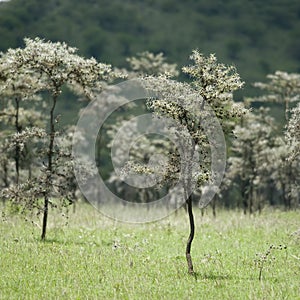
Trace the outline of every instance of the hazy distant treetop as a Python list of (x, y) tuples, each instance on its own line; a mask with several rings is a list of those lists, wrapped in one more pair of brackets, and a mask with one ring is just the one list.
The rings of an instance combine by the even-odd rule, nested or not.
[(295, 102), (300, 100), (300, 74), (294, 73), (289, 73), (281, 71), (277, 71), (273, 74), (266, 75), (269, 80), (267, 83), (259, 82), (254, 83), (254, 86), (260, 89), (268, 92), (270, 94), (254, 99), (259, 101), (280, 102), (285, 102), (283, 101)]
[(273, 74), (266, 75), (268, 80), (269, 78), (269, 82), (258, 82), (254, 83), (254, 86), (264, 91), (264, 94), (260, 96), (246, 99), (247, 102), (261, 102), (278, 103), (282, 104), (285, 117), (285, 126), (289, 119), (291, 104), (300, 100), (300, 74), (296, 73), (289, 73), (281, 71), (277, 71)]
[(139, 53), (135, 56), (127, 58), (128, 64), (129, 62), (130, 67), (136, 74), (141, 75), (155, 75), (164, 74), (171, 77), (179, 76), (179, 72), (176, 64), (171, 64), (166, 62), (166, 58), (163, 53), (155, 54), (148, 51), (143, 52)]

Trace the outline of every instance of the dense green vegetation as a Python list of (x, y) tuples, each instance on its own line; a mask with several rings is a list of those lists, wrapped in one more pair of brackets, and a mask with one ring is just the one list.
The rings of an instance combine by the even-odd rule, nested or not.
[[(48, 241), (44, 242), (37, 240), (38, 227), (15, 217), (2, 218), (0, 222), (1, 250), (0, 299), (7, 299), (229, 299), (298, 299), (300, 294), (299, 285), (299, 245), (300, 241), (298, 212), (265, 211), (262, 215), (249, 217), (237, 212), (221, 212), (215, 220), (209, 214), (201, 218), (197, 210), (196, 221), (199, 229), (193, 247), (196, 277), (190, 277), (186, 271), (183, 247), (186, 241), (187, 221), (183, 211), (157, 223), (141, 225), (126, 225), (109, 220), (89, 206), (79, 205), (75, 214), (69, 213), (69, 219), (51, 212), (49, 235)], [(263, 267), (261, 281), (259, 281), (259, 266), (271, 245), (277, 247), (282, 246), (282, 251), (278, 248), (272, 250)]]
[(266, 74), (279, 70), (290, 72), (298, 72), (300, 56), (300, 5), (298, 0), (271, 0), (263, 1), (257, 0), (251, 1), (229, 0), (202, 1), (147, 0), (143, 1), (131, 0), (126, 1), (114, 0), (51, 0), (47, 1), (31, 0), (12, 0), (0, 4), (0, 51), (4, 51), (11, 47), (20, 46), (24, 37), (34, 37), (39, 36), (53, 41), (60, 40), (78, 48), (83, 55), (95, 57), (101, 61), (118, 66), (125, 66), (125, 57), (133, 55), (140, 51), (164, 52), (171, 61), (182, 65), (186, 63), (191, 50), (197, 48), (204, 53), (215, 53), (220, 60), (226, 63), (236, 65), (242, 78), (246, 83), (244, 94), (251, 93), (250, 86), (252, 82), (264, 80)]

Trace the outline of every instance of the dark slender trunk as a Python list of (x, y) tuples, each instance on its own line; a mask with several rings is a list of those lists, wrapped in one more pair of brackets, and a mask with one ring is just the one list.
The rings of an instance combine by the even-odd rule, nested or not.
[[(17, 142), (15, 150), (15, 160), (16, 178), (16, 184), (20, 183), (19, 182), (19, 178), (20, 160), (20, 146), (18, 142)], [(16, 107), (15, 118), (15, 124), (16, 132), (19, 133), (20, 133), (22, 129), (19, 123), (19, 116), (20, 102), (19, 98), (15, 98)]]
[(41, 239), (44, 240), (45, 240), (46, 236), (47, 224), (48, 217), (48, 213), (49, 199), (47, 193), (45, 193), (44, 198), (44, 202), (43, 215), (42, 232)]
[(8, 168), (8, 164), (9, 163), (5, 162), (3, 164), (4, 177), (3, 178), (4, 183), (4, 187), (7, 187), (5, 188), (9, 187), (9, 183)]
[(216, 218), (216, 209), (217, 195), (215, 195), (214, 199), (213, 197), (212, 203), (211, 201), (212, 207), (213, 217)]
[(195, 230), (194, 218), (192, 208), (192, 198), (190, 195), (186, 201), (187, 209), (189, 218), (190, 228), (190, 232), (187, 243), (186, 250), (186, 256), (188, 267), (188, 271), (190, 274), (194, 274), (193, 263), (192, 264), (191, 252), (191, 248), (192, 242), (194, 238)]
[(247, 197), (245, 189), (246, 189), (246, 185), (244, 183), (242, 186), (242, 191), (241, 195), (242, 193), (243, 211), (244, 215), (248, 214), (247, 213), (248, 205), (248, 197)]
[[(3, 168), (4, 175), (3, 176), (4, 187), (6, 188), (9, 187), (8, 171), (8, 164), (7, 162), (3, 162), (2, 168)], [(5, 203), (5, 197), (2, 197), (2, 202), (4, 206)]]
[(286, 212), (288, 209), (289, 211), (290, 206), (289, 208), (290, 205), (289, 202), (289, 198), (287, 189), (286, 184), (283, 183), (282, 186), (282, 197), (284, 204)]
[(76, 211), (76, 203), (77, 201), (74, 197), (73, 206), (73, 213), (77, 212)]
[(42, 231), (41, 240), (45, 240), (46, 236), (47, 222), (48, 218), (49, 202), (49, 197), (52, 185), (53, 166), (52, 164), (54, 144), (55, 134), (55, 123), (54, 112), (57, 100), (57, 97), (58, 93), (53, 94), (53, 100), (52, 107), (50, 113), (50, 139), (47, 156), (48, 160), (47, 172), (46, 177), (46, 184), (44, 196), (44, 201), (43, 218)]

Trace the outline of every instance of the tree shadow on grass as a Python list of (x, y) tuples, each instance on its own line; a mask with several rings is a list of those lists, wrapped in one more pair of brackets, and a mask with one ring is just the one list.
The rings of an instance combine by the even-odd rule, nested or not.
[(111, 246), (112, 244), (111, 242), (103, 241), (102, 239), (101, 243), (93, 241), (77, 241), (65, 239), (53, 238), (48, 238), (44, 240), (39, 239), (41, 238), (36, 238), (35, 241), (44, 244), (56, 244), (70, 246), (70, 245), (83, 246), (92, 245), (97, 247), (106, 246)]
[(209, 272), (195, 272), (195, 274), (193, 275), (197, 281), (205, 280), (218, 281), (225, 281), (227, 280), (236, 282), (245, 281), (251, 282), (254, 281), (258, 281), (257, 276), (254, 274), (246, 276), (241, 276), (233, 274), (225, 273), (224, 274)]
[(197, 281), (206, 280), (214, 280), (212, 281), (221, 280), (233, 280), (234, 278), (235, 277), (230, 274), (220, 274), (210, 273), (196, 272), (192, 275)]

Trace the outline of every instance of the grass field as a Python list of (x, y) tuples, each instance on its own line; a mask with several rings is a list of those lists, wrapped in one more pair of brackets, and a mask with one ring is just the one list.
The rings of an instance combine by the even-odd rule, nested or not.
[[(69, 219), (51, 211), (47, 242), (39, 241), (40, 231), (37, 219), (34, 224), (18, 216), (2, 217), (0, 231), (0, 299), (223, 299), (300, 299), (300, 211), (283, 212), (277, 211), (264, 211), (261, 215), (248, 217), (238, 212), (220, 211), (215, 220), (208, 211), (203, 218), (196, 210), (196, 234), (192, 249), (192, 254), (196, 276), (188, 275), (185, 257), (185, 245), (188, 234), (188, 221), (184, 211), (156, 223), (137, 225), (118, 223), (103, 216), (90, 206), (82, 204), (78, 206), (75, 213), (69, 212)], [(273, 245), (269, 255), (267, 250)], [(261, 270), (261, 280), (258, 279)]]

